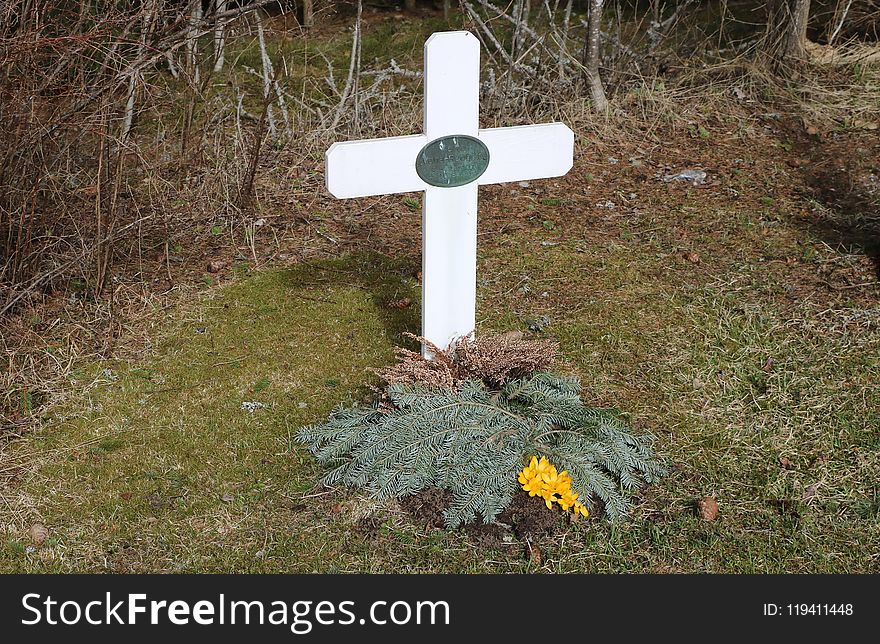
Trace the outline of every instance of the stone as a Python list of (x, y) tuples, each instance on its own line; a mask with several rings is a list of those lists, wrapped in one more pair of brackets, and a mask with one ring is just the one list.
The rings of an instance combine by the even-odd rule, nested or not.
[(667, 182), (680, 181), (692, 183), (694, 185), (699, 185), (704, 184), (708, 174), (702, 170), (689, 169), (673, 174), (668, 174), (663, 177), (663, 181)]

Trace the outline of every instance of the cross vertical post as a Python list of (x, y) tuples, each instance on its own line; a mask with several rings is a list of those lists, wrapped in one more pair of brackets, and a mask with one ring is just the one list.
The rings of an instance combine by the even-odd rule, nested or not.
[[(473, 182), (463, 186), (451, 188), (428, 186), (424, 193), (422, 215), (422, 336), (444, 349), (457, 337), (471, 335), (475, 328), (477, 221), (478, 184)], [(477, 136), (479, 127), (479, 40), (468, 32), (434, 33), (425, 44), (424, 101), (424, 131), (428, 141), (451, 135)], [(429, 357), (430, 351), (423, 346), (423, 355)]]

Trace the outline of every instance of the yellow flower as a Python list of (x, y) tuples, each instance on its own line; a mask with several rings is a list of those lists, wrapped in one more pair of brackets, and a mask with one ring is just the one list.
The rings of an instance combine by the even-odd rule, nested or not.
[(541, 476), (542, 480), (550, 486), (556, 486), (558, 477), (554, 469), (550, 471), (544, 472)]
[(575, 514), (579, 514), (585, 517), (589, 515), (587, 508), (579, 500), (579, 495), (571, 489), (572, 479), (567, 471), (558, 472), (557, 468), (545, 457), (538, 458), (534, 455), (528, 464), (518, 475), (518, 480), (524, 490), (528, 492), (530, 496), (540, 496), (548, 508), (552, 509), (554, 503), (558, 504), (565, 513), (570, 510)]

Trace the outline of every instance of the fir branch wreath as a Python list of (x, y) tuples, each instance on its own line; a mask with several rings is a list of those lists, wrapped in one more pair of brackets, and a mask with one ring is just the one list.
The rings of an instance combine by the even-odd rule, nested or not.
[(302, 427), (296, 436), (328, 470), (321, 481), (327, 485), (357, 486), (380, 499), (404, 497), (433, 486), (451, 491), (454, 499), (444, 514), (445, 525), (452, 528), (479, 518), (490, 524), (510, 503), (519, 485), (551, 507), (553, 503), (584, 514), (601, 504), (611, 520), (623, 519), (632, 511), (632, 494), (666, 474), (653, 451), (653, 436), (634, 434), (616, 410), (584, 406), (578, 379), (548, 371), (556, 355), (555, 344), (546, 340), (527, 340), (513, 333), (460, 339), (445, 351), (430, 345), (435, 358), (426, 361), (420, 354), (399, 347), (396, 351), (398, 363), (376, 372), (387, 384), (371, 407), (339, 407), (326, 422)]

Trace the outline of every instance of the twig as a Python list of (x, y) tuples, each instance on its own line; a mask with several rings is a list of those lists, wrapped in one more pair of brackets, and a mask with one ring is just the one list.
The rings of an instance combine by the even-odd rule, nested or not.
[[(350, 58), (350, 62), (346, 84), (341, 94), (339, 103), (335, 111), (335, 115), (329, 129), (335, 130), (342, 116), (345, 105), (354, 88), (356, 92), (357, 83), (357, 79), (355, 75), (355, 71), (359, 66), (361, 32), (362, 0), (358, 0), (358, 8), (356, 20), (354, 28)], [(355, 123), (357, 120), (357, 102), (355, 102)]]

